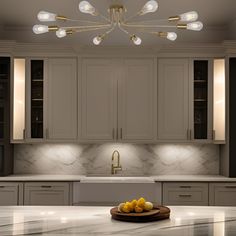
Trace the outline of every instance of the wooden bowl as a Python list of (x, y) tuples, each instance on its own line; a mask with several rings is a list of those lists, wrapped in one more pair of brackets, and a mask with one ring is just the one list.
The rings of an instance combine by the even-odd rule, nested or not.
[(170, 210), (168, 207), (162, 206), (154, 206), (154, 207), (151, 211), (147, 211), (140, 213), (126, 213), (120, 212), (118, 211), (118, 207), (115, 207), (110, 210), (110, 213), (113, 219), (121, 221), (134, 222), (149, 222), (161, 220), (170, 218)]

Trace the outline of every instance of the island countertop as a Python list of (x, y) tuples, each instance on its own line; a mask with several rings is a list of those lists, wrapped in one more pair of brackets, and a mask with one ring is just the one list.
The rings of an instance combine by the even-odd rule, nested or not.
[(17, 206), (15, 207), (0, 207), (1, 216), (0, 231), (0, 236), (11, 235), (37, 235), (50, 236), (91, 235), (113, 235), (122, 236), (131, 235), (154, 236), (158, 235), (165, 236), (165, 235), (172, 236), (201, 236), (236, 236), (236, 207), (216, 207), (170, 206), (171, 211), (171, 215), (170, 219), (148, 223), (134, 223), (122, 222), (111, 219), (110, 212), (110, 207), (70, 206), (72, 207), (64, 206), (59, 207), (55, 206)]

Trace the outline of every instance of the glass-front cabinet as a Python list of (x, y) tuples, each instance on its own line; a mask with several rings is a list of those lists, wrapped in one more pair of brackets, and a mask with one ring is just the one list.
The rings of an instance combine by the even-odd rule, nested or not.
[(44, 135), (43, 136), (44, 126), (44, 118), (43, 120), (44, 114), (44, 60), (30, 60), (30, 86), (31, 90), (30, 109), (30, 114), (31, 112), (30, 121), (31, 119), (30, 126), (31, 126), (30, 137), (33, 139), (38, 139), (36, 138), (42, 139)]

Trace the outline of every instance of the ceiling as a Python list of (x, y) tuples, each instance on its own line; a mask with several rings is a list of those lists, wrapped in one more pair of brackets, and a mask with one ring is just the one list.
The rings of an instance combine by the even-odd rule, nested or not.
[[(85, 33), (81, 33), (61, 39), (57, 38), (54, 33), (39, 35), (32, 34), (32, 25), (39, 23), (36, 17), (39, 10), (44, 10), (67, 16), (71, 18), (93, 20), (97, 17), (80, 13), (78, 9), (79, 0), (18, 0), (16, 6), (16, 0), (0, 0), (0, 39), (9, 40), (15, 40), (23, 42), (41, 42), (64, 43), (77, 43), (83, 45), (91, 45), (93, 37), (97, 35), (95, 32)], [(222, 40), (233, 39), (236, 33), (236, 0), (157, 0), (159, 5), (158, 11), (154, 13), (141, 17), (140, 20), (155, 19), (162, 19), (172, 15), (177, 15), (192, 10), (199, 12), (199, 18), (204, 24), (204, 28), (202, 32), (184, 31), (179, 31), (177, 42), (221, 42)], [(135, 14), (148, 0), (90, 0), (90, 3), (95, 6), (98, 11), (105, 15), (109, 6), (114, 3), (123, 3), (127, 9), (127, 16)], [(104, 45), (130, 45), (130, 41), (126, 39), (128, 37), (117, 29), (104, 40)], [(153, 45), (157, 44), (174, 43), (163, 39), (157, 38), (151, 35), (140, 34), (144, 45)]]

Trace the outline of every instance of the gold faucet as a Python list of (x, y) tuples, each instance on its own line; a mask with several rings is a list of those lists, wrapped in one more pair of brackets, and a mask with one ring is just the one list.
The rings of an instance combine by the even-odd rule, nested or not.
[[(121, 171), (122, 170), (122, 166), (120, 164), (120, 155), (118, 151), (116, 150), (115, 150), (112, 155), (112, 160), (111, 173), (112, 175), (117, 173), (115, 172), (119, 170)], [(115, 157), (117, 157), (117, 163), (115, 166), (114, 161)]]

